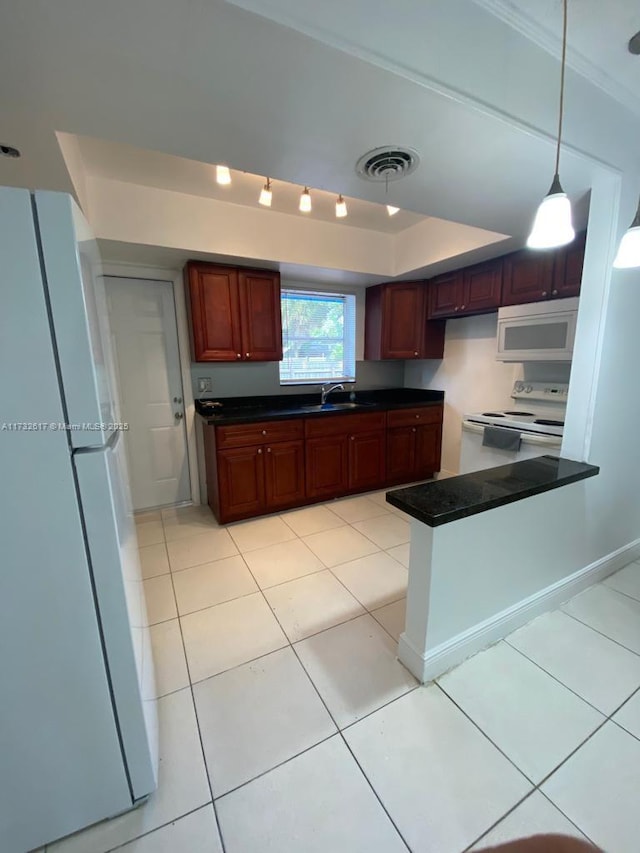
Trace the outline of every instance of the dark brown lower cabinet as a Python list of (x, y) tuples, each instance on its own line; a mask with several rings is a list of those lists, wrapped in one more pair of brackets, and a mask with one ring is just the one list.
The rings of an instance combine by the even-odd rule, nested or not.
[(225, 522), (297, 505), (305, 500), (304, 459), (304, 442), (300, 440), (269, 445), (237, 448), (218, 451), (218, 479), (220, 520)]
[(209, 504), (220, 522), (225, 523), (346, 495), (427, 478), (440, 469), (442, 406), (417, 406), (388, 412), (383, 411), (293, 420), (278, 420), (205, 428), (205, 448)]
[(304, 501), (305, 496), (304, 479), (304, 441), (282, 441), (277, 444), (273, 444), (265, 448), (264, 465), (264, 493), (267, 509), (277, 509), (278, 507), (293, 506)]
[(346, 435), (332, 435), (330, 436), (313, 437), (306, 440), (306, 470), (307, 498), (331, 497), (346, 492), (348, 488), (348, 440)]
[(350, 435), (348, 445), (348, 483), (350, 491), (373, 489), (380, 487), (385, 481), (385, 433), (382, 429), (378, 431)]
[(387, 435), (387, 462), (386, 466), (387, 482), (391, 484), (406, 482), (411, 480), (415, 471), (416, 449), (416, 435), (417, 427), (401, 427), (388, 430)]

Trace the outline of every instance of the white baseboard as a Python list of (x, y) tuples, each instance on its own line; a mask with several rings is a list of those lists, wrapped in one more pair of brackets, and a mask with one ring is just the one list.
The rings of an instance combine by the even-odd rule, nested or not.
[(598, 560), (450, 639), (421, 655), (410, 642), (404, 633), (400, 637), (398, 649), (399, 658), (418, 680), (425, 683), (433, 680), (472, 655), (503, 638), (537, 616), (554, 609), (589, 586), (602, 580), (640, 557), (640, 538)]

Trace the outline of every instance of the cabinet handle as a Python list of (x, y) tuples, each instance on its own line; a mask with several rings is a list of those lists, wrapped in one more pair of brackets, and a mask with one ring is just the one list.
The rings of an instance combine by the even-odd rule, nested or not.
[(552, 296), (556, 296), (558, 295), (558, 291), (557, 290), (553, 290), (552, 292)]
[(463, 310), (467, 307), (464, 305), (465, 304), (461, 305), (460, 310)]
[(418, 351), (415, 351), (414, 353), (414, 357), (415, 355), (416, 357), (419, 355)]
[(272, 451), (270, 447), (267, 448), (267, 453), (271, 453)]
[(350, 435), (350, 440), (353, 441), (355, 440), (355, 436), (353, 434), (351, 437)]
[(413, 426), (412, 431), (414, 434), (417, 431), (415, 426), (414, 428)]
[(418, 414), (416, 414), (415, 417), (416, 419), (420, 419), (421, 416)]
[(263, 453), (262, 448), (259, 448), (257, 451), (257, 452), (259, 455)]
[(456, 313), (459, 309), (457, 305), (454, 309), (455, 312), (456, 310)]
[(265, 436), (267, 435), (267, 431), (263, 429), (262, 431), (262, 435)]
[(543, 291), (542, 294), (543, 297), (546, 297), (547, 295), (547, 291)]
[(236, 357), (237, 359), (241, 359), (242, 358), (241, 353), (237, 353)]
[(250, 358), (251, 357), (251, 353), (248, 353), (248, 351), (245, 355), (246, 358)]

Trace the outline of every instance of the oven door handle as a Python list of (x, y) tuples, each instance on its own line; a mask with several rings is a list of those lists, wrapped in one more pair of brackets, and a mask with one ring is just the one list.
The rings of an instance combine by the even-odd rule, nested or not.
[[(562, 442), (562, 436), (554, 435), (537, 434), (524, 431), (520, 431), (522, 442), (535, 445), (559, 447)], [(483, 435), (485, 426), (493, 426), (499, 429), (512, 429), (496, 425), (488, 424), (480, 424), (472, 421), (464, 420), (462, 424), (463, 430)], [(513, 431), (519, 431), (514, 429)]]

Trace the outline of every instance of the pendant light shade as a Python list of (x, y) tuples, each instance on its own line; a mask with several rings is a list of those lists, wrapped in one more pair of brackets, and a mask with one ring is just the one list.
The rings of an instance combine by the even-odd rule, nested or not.
[(347, 216), (347, 206), (342, 195), (340, 194), (336, 202), (335, 210), (335, 214), (337, 218), (343, 218)]
[(567, 0), (563, 0), (563, 31), (558, 131), (556, 148), (555, 173), (550, 190), (539, 206), (535, 218), (532, 229), (527, 241), (527, 247), (534, 249), (547, 249), (562, 246), (571, 242), (575, 237), (575, 232), (572, 221), (571, 204), (569, 198), (563, 190), (559, 178), (559, 166), (562, 131), (567, 35)]
[(225, 165), (216, 165), (216, 179), (217, 183), (223, 185), (227, 185), (231, 184), (231, 177), (229, 168)]
[(623, 269), (640, 267), (640, 201), (638, 207), (635, 218), (621, 240), (613, 266), (619, 269)]
[(303, 191), (300, 196), (299, 207), (300, 212), (310, 212), (312, 208), (310, 192), (306, 185)]
[(268, 177), (267, 180), (261, 191), (259, 199), (259, 204), (267, 207), (271, 207), (272, 201), (272, 195), (271, 183)]
[(393, 216), (398, 212), (399, 212), (400, 208), (394, 206), (388, 205), (387, 206), (387, 211), (389, 216)]
[(566, 245), (576, 237), (572, 222), (571, 204), (567, 196), (562, 189), (558, 175), (555, 175), (554, 180), (548, 194), (539, 205), (531, 232), (527, 241), (527, 247), (534, 249), (544, 249)]

